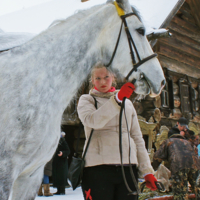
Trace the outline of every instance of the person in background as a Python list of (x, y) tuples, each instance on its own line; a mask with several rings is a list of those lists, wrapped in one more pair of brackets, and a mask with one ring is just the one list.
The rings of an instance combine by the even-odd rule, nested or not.
[[(112, 87), (115, 81), (114, 74), (110, 68), (106, 68), (101, 62), (97, 62), (93, 68), (91, 74), (91, 83), (94, 85), (89, 94), (82, 95), (79, 100), (78, 107), (78, 115), (84, 126), (86, 138), (86, 144), (92, 128), (94, 130), (85, 159), (85, 167), (83, 171), (82, 183), (81, 184), (83, 194), (85, 200), (134, 200), (138, 199), (138, 195), (128, 195), (128, 190), (125, 185), (121, 169), (121, 165), (119, 147), (119, 115), (122, 101), (124, 97), (129, 98), (135, 89), (135, 86), (129, 82), (123, 85), (119, 91)], [(132, 190), (136, 192), (136, 187), (130, 175), (129, 162), (129, 134), (130, 132), (130, 145), (131, 151), (130, 160), (136, 180), (138, 179), (138, 169), (146, 181), (146, 186), (154, 190), (158, 189), (155, 184), (156, 179), (153, 175), (154, 171), (151, 164), (145, 145), (138, 121), (136, 112), (132, 102), (127, 98), (125, 102), (126, 108), (126, 116), (128, 124), (128, 131), (127, 130), (125, 117), (123, 115), (122, 125), (123, 161), (125, 173), (128, 183)], [(97, 110), (95, 107), (94, 97), (97, 102)]]
[(184, 133), (186, 134), (184, 135), (186, 139), (190, 141), (193, 148), (196, 154), (197, 156), (198, 154), (198, 148), (197, 148), (199, 137), (200, 136), (196, 135), (195, 134), (192, 130), (188, 130)]
[(65, 193), (65, 186), (69, 184), (67, 182), (68, 164), (68, 155), (70, 154), (70, 150), (68, 145), (65, 139), (65, 133), (63, 132), (61, 132), (61, 137), (56, 151), (53, 157), (53, 187), (55, 187), (57, 188), (57, 192), (53, 194), (58, 195), (64, 195)]
[(200, 144), (198, 140), (198, 146), (197, 144), (198, 151), (198, 155), (200, 158)]
[(52, 159), (45, 165), (44, 170), (44, 172), (43, 181), (40, 187), (38, 192), (38, 196), (43, 196), (42, 185), (44, 188), (44, 196), (53, 196), (52, 192), (51, 194), (50, 191), (49, 177), (52, 176)]
[(153, 160), (153, 164), (154, 170), (157, 170), (162, 161), (165, 160), (169, 162), (169, 168), (171, 172), (172, 182), (172, 190), (173, 192), (174, 200), (185, 200), (188, 192), (188, 180), (190, 184), (192, 192), (196, 193), (197, 200), (200, 200), (200, 188), (196, 181), (199, 169), (200, 169), (200, 163), (197, 155), (195, 152), (193, 144), (191, 142), (190, 138), (194, 135), (194, 131), (187, 131), (186, 135), (188, 135), (186, 137), (181, 133), (171, 135), (171, 137), (163, 142), (160, 147), (154, 154)]
[(169, 130), (168, 134), (168, 138), (170, 138), (170, 136), (174, 134), (178, 134), (182, 133), (183, 136), (184, 134), (184, 133), (187, 129), (188, 131), (188, 120), (186, 118), (183, 117), (179, 118), (179, 119), (176, 125)]
[(195, 135), (195, 139), (194, 144), (196, 147), (199, 145), (199, 135)]

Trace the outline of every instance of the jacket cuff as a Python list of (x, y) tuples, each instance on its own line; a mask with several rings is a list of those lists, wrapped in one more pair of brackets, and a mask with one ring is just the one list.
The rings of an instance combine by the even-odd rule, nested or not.
[(122, 99), (121, 101), (118, 97), (118, 93), (117, 91), (115, 98), (116, 96), (116, 100), (120, 103), (122, 103)]

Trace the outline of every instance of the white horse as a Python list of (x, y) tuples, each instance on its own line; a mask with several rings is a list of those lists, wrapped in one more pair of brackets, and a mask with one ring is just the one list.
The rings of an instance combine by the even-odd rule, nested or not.
[[(56, 149), (60, 135), (61, 118), (64, 110), (90, 72), (93, 65), (100, 60), (104, 63), (108, 63), (112, 55), (116, 42), (121, 24), (121, 20), (112, 1), (110, 1), (105, 4), (96, 6), (84, 11), (80, 11), (67, 19), (51, 27), (25, 44), (0, 54), (0, 154), (0, 200), (31, 200), (35, 199), (43, 174), (43, 169), (46, 162), (50, 160)], [(129, 79), (135, 78), (136, 93), (141, 94), (155, 96), (160, 93), (165, 81), (161, 66), (155, 57), (142, 64), (136, 72), (132, 73)], [(127, 18), (127, 23), (141, 59), (146, 58), (153, 53), (144, 33), (144, 27), (138, 17), (133, 15)], [(132, 68), (132, 63), (126, 34), (123, 28), (116, 54), (110, 67), (117, 70), (125, 77)], [(128, 0), (117, 0), (117, 2), (123, 9), (126, 13), (133, 12)]]

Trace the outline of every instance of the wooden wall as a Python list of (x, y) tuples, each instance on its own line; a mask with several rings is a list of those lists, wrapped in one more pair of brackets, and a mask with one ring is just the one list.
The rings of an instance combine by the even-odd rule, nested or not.
[(200, 0), (187, 0), (183, 5), (178, 12), (173, 18), (167, 27), (172, 34), (172, 38), (165, 38), (159, 39), (156, 45), (154, 50), (158, 53), (160, 62), (162, 66), (168, 68), (168, 69), (179, 73), (186, 74), (192, 77), (200, 78), (200, 25), (199, 21), (200, 17), (199, 11), (200, 7)]
[[(149, 144), (153, 142), (158, 147), (162, 140), (165, 139), (170, 128), (175, 125), (179, 117), (183, 116), (189, 119), (189, 128), (195, 132), (195, 134), (200, 134), (200, 10), (200, 0), (186, 0), (180, 8), (173, 18), (174, 13), (170, 14), (172, 19), (165, 28), (169, 29), (172, 34), (172, 38), (165, 38), (159, 39), (154, 47), (154, 51), (158, 52), (158, 58), (164, 70), (167, 80), (167, 84), (160, 96), (158, 96), (155, 100), (147, 96), (144, 100), (139, 101), (135, 101), (134, 95), (130, 98), (133, 102), (137, 112), (141, 128), (144, 135), (147, 139), (149, 154), (154, 155), (152, 154), (154, 146)], [(66, 110), (63, 117), (63, 124), (68, 125), (78, 125), (79, 121), (76, 112), (76, 102), (72, 110)], [(77, 135), (74, 133), (74, 141), (76, 141)], [(84, 141), (84, 136), (82, 133), (82, 146)], [(150, 127), (154, 128), (148, 133), (146, 130), (150, 130)], [(74, 142), (74, 148), (76, 143)]]

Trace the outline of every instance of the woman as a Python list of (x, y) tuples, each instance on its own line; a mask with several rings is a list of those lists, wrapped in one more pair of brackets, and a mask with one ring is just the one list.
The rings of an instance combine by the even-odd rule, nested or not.
[(61, 136), (57, 149), (53, 157), (53, 187), (57, 187), (57, 192), (53, 194), (58, 195), (64, 195), (65, 193), (65, 186), (69, 184), (67, 182), (68, 164), (68, 155), (70, 154), (70, 150), (68, 145), (64, 137), (65, 137), (65, 133), (63, 132), (62, 131)]
[[(83, 172), (82, 185), (82, 189), (85, 200), (129, 200), (138, 199), (138, 196), (127, 195), (128, 193), (122, 175), (120, 163), (119, 142), (119, 121), (120, 103), (124, 97), (130, 97), (135, 88), (132, 83), (127, 83), (122, 87), (120, 91), (116, 91), (112, 84), (115, 82), (114, 75), (111, 71), (102, 64), (99, 61), (94, 67), (91, 73), (91, 81), (94, 87), (94, 88), (90, 90), (90, 94), (82, 95), (80, 98), (78, 106), (78, 114), (84, 126), (86, 137), (86, 144), (92, 128), (95, 129), (94, 130), (85, 159), (85, 167)], [(153, 175), (154, 171), (150, 163), (150, 161), (139, 126), (136, 112), (130, 100), (126, 99), (126, 114), (131, 136), (131, 163), (137, 180), (138, 175), (137, 166), (144, 177), (147, 183), (146, 185), (153, 190), (157, 189), (155, 183), (156, 179)], [(124, 117), (122, 126), (123, 156), (123, 161), (127, 180), (132, 190), (136, 190), (135, 186), (131, 178), (128, 164), (129, 161), (128, 135)], [(96, 110), (93, 97), (95, 97), (97, 101), (97, 108)]]

